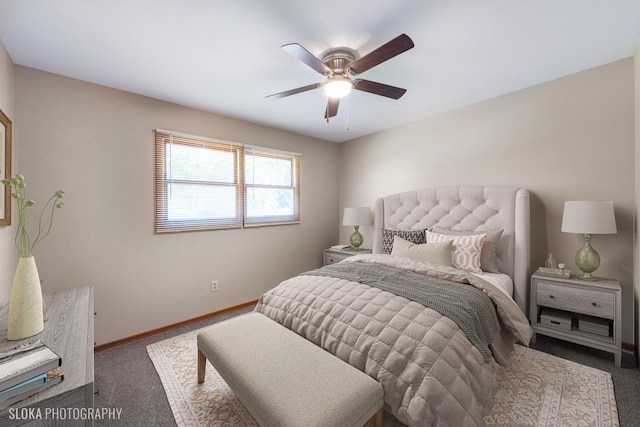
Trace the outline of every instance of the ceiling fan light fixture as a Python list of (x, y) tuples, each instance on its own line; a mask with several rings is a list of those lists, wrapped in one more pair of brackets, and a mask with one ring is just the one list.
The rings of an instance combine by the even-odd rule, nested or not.
[(326, 120), (337, 115), (340, 99), (346, 97), (353, 89), (397, 100), (405, 94), (406, 89), (359, 78), (351, 79), (352, 76), (356, 76), (414, 47), (414, 43), (407, 34), (402, 34), (360, 58), (355, 50), (347, 48), (330, 49), (317, 58), (299, 43), (290, 43), (282, 46), (282, 49), (312, 69), (325, 77), (325, 81), (321, 83), (315, 83), (266, 96), (266, 98), (277, 99), (317, 89), (322, 87), (328, 99), (326, 104), (325, 115)]
[(324, 91), (327, 96), (331, 98), (341, 98), (349, 94), (353, 87), (353, 82), (349, 79), (345, 77), (341, 76), (330, 77), (323, 85)]

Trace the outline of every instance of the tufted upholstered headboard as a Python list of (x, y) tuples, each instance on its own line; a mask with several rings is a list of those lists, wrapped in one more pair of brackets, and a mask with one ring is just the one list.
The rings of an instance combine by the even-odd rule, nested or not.
[(382, 248), (382, 229), (409, 230), (418, 230), (430, 228), (436, 225), (445, 228), (464, 231), (486, 231), (498, 229), (504, 230), (496, 251), (497, 259), (496, 263), (500, 271), (510, 276), (514, 283), (514, 300), (526, 315), (528, 311), (530, 228), (529, 192), (525, 189), (509, 187), (476, 187), (472, 186), (424, 189), (395, 194), (377, 199), (375, 207), (375, 228), (373, 240), (373, 253), (380, 253)]

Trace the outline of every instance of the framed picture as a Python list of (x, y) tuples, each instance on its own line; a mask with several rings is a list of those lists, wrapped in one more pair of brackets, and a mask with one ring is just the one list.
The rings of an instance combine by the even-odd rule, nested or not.
[[(0, 110), (0, 178), (5, 179), (12, 179), (12, 173), (11, 168), (12, 162), (12, 127), (11, 122), (7, 116)], [(2, 191), (3, 197), (0, 197), (0, 226), (9, 226), (11, 223), (11, 188), (0, 184)]]

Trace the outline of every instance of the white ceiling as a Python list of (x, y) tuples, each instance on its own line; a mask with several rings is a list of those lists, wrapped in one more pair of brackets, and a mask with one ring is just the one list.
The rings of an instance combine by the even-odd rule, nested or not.
[[(623, 58), (633, 56), (635, 46), (640, 40), (640, 0), (434, 0), (430, 1), (374, 0), (325, 1), (277, 0), (0, 0), (0, 37), (14, 63), (224, 115), (337, 142), (348, 140)], [(325, 97), (320, 89), (276, 100), (266, 100), (264, 96), (321, 81), (323, 77), (282, 50), (280, 45), (297, 42), (318, 57), (329, 48), (350, 47), (362, 56), (404, 32), (411, 37), (416, 47), (362, 74), (362, 78), (405, 88), (408, 92), (398, 101), (358, 91), (342, 101), (338, 115), (327, 124), (324, 119)], [(350, 130), (344, 129), (348, 119)]]

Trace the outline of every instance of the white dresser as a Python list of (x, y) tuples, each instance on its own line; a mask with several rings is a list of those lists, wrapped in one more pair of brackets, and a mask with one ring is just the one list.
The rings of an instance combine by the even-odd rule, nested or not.
[[(0, 412), (0, 426), (51, 426), (60, 427), (93, 425), (92, 420), (66, 419), (52, 419), (32, 420), (27, 417), (17, 419), (15, 414), (27, 414), (28, 412), (14, 410), (12, 416), (10, 408), (40, 408), (40, 413), (44, 416), (47, 408), (93, 408), (94, 376), (94, 323), (93, 288), (85, 287), (56, 292), (44, 295), (48, 318), (43, 332), (33, 337), (18, 341), (7, 341), (8, 304), (0, 311), (0, 351), (18, 345), (23, 342), (38, 338), (60, 356), (62, 360), (61, 369), (65, 378), (62, 382), (54, 385)], [(34, 411), (30, 414), (38, 414)]]
[(585, 281), (573, 276), (569, 279), (535, 274), (531, 277), (530, 302), (530, 318), (533, 330), (532, 342), (535, 342), (536, 334), (542, 334), (613, 353), (616, 367), (620, 367), (621, 361), (621, 288), (618, 281), (607, 279), (599, 279), (592, 281)]
[(323, 265), (328, 265), (336, 263), (341, 261), (346, 258), (356, 255), (363, 254), (371, 254), (373, 250), (367, 249), (361, 249), (357, 250), (349, 249), (345, 249), (329, 248), (324, 250), (324, 254)]

